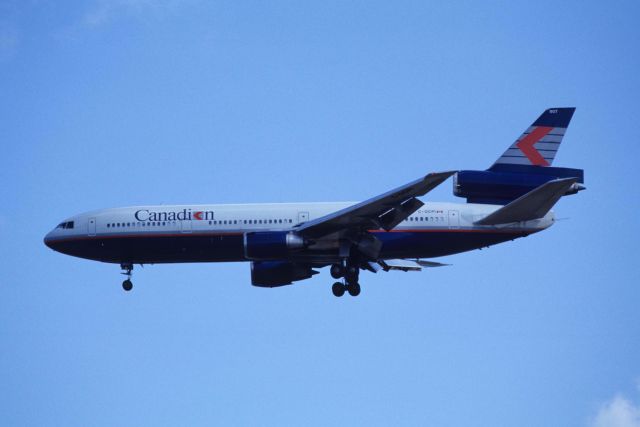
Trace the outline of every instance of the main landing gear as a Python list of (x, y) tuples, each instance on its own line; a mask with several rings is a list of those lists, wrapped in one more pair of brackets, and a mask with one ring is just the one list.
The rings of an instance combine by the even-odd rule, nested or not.
[(335, 297), (339, 297), (343, 296), (346, 290), (351, 296), (358, 296), (362, 290), (358, 282), (353, 283), (349, 283), (335, 282), (332, 286), (332, 291)]
[(127, 276), (127, 280), (126, 278), (122, 283), (122, 287), (126, 292), (131, 291), (133, 287), (133, 283), (130, 279), (132, 275), (133, 265), (134, 264), (128, 263), (122, 263), (120, 268), (124, 271), (120, 274)]
[(346, 262), (343, 264), (335, 264), (331, 266), (330, 273), (334, 279), (344, 278), (344, 282), (335, 282), (332, 286), (332, 293), (337, 297), (342, 297), (346, 291), (352, 296), (357, 296), (361, 293), (361, 288), (358, 282), (359, 274), (359, 267), (352, 263)]

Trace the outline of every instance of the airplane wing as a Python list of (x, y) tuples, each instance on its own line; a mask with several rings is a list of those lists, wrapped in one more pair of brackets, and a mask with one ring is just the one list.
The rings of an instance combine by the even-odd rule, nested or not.
[(365, 201), (313, 220), (304, 223), (294, 228), (299, 233), (310, 238), (318, 238), (336, 232), (348, 229), (364, 230), (374, 228), (382, 228), (388, 231), (392, 229), (423, 205), (416, 197), (424, 195), (440, 184), (456, 172), (454, 171), (431, 173), (417, 180)]

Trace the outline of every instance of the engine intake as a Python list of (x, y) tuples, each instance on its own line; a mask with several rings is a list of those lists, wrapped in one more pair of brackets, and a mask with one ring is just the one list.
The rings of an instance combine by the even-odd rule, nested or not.
[(293, 232), (287, 231), (283, 232), (275, 231), (273, 232), (255, 232), (245, 233), (244, 238), (244, 251), (246, 259), (257, 260), (267, 260), (280, 259), (298, 250), (304, 249), (306, 245), (305, 239), (301, 236)]

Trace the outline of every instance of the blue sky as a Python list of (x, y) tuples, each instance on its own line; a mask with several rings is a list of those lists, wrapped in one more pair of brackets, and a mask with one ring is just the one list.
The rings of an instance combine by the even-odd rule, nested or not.
[[(640, 280), (637, 267), (639, 189), (637, 185), (640, 13), (638, 2), (230, 2), (123, 0), (79, 2), (0, 1), (0, 179), (0, 404), (0, 425), (401, 425), (640, 426)], [(486, 168), (546, 107), (575, 106), (577, 111), (554, 164), (585, 169), (587, 191), (560, 201), (555, 212), (565, 219), (544, 233), (484, 250), (445, 258), (453, 266), (419, 273), (363, 274), (361, 297), (337, 299), (331, 295), (329, 272), (280, 290), (251, 287), (248, 264), (157, 265), (135, 270), (133, 293), (123, 293), (118, 267), (63, 256), (43, 246), (42, 236), (66, 216), (93, 209), (140, 204), (361, 200), (436, 170)], [(429, 195), (428, 200), (454, 201), (449, 181)]]

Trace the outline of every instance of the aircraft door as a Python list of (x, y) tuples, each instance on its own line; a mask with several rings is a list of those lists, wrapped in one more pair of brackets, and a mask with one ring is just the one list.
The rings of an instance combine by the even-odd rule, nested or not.
[(449, 226), (450, 229), (455, 229), (459, 228), (459, 212), (456, 210), (449, 210), (448, 212)]
[(95, 236), (96, 234), (96, 218), (89, 218), (88, 221), (88, 235), (91, 236)]
[(309, 220), (309, 213), (307, 212), (298, 212), (298, 222), (299, 224), (305, 222)]
[(192, 231), (192, 221), (190, 220), (182, 220), (181, 222), (180, 220), (181, 226), (181, 232), (184, 233), (191, 233)]

